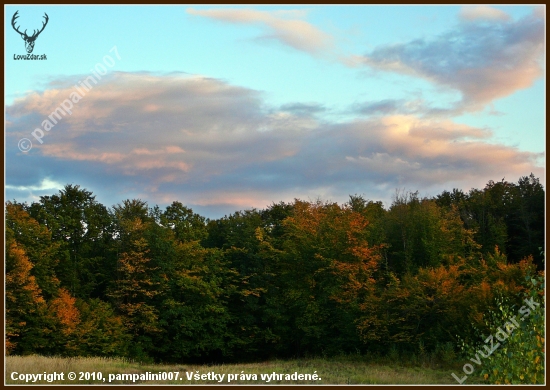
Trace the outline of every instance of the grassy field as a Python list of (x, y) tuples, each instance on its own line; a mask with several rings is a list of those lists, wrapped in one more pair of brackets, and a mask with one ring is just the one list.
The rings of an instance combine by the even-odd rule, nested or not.
[[(356, 359), (348, 357), (329, 359), (277, 360), (255, 363), (219, 365), (167, 365), (141, 364), (121, 359), (97, 358), (70, 358), (31, 356), (6, 356), (6, 384), (31, 384), (34, 378), (36, 384), (180, 384), (319, 384), (457, 384), (451, 373), (461, 374), (461, 367), (453, 369), (431, 368), (424, 365), (408, 367), (393, 363), (385, 364), (367, 362), (364, 358)], [(63, 379), (48, 383), (47, 378), (30, 377), (30, 382), (25, 382), (24, 374), (49, 374), (54, 372), (63, 373)], [(151, 374), (159, 374), (159, 372), (172, 373), (173, 379), (159, 380), (149, 380)], [(285, 374), (295, 374), (311, 374), (310, 380), (302, 380), (285, 378)], [(136, 381), (118, 374), (135, 374)], [(71, 371), (76, 374), (76, 380), (71, 380), (67, 377)], [(205, 375), (203, 379), (187, 378), (192, 375)], [(272, 373), (284, 374), (278, 378), (274, 377)], [(241, 379), (241, 374), (248, 375), (248, 379)], [(212, 378), (213, 373), (217, 374), (217, 379)], [(232, 380), (228, 383), (229, 375), (232, 375)], [(220, 383), (220, 375), (225, 375)], [(103, 378), (98, 380), (99, 372)], [(261, 374), (271, 376), (262, 378)], [(16, 381), (12, 379), (12, 372), (15, 377)], [(253, 380), (253, 373), (258, 377)], [(177, 372), (178, 380), (174, 379)], [(92, 376), (95, 372), (95, 381)]]

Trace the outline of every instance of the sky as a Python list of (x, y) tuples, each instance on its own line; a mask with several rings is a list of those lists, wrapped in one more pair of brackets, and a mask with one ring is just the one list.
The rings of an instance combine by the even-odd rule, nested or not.
[[(421, 196), (434, 196), (445, 190), (483, 188), (489, 180), (514, 182), (533, 172), (545, 187), (545, 118), (546, 114), (545, 43), (545, 6), (45, 6), (5, 6), (5, 199), (31, 203), (72, 183), (90, 191), (108, 208), (127, 199), (140, 199), (164, 207), (177, 200), (208, 218), (219, 218), (239, 210), (268, 208), (273, 203), (318, 199), (342, 203), (355, 193), (390, 206), (396, 190), (418, 191)], [(45, 26), (35, 39), (32, 54), (44, 60), (26, 60), (26, 43), (11, 23), (16, 12), (15, 28), (28, 36)]]

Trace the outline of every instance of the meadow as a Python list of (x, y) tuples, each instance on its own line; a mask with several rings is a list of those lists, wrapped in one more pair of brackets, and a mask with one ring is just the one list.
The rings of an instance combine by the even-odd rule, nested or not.
[[(176, 365), (142, 364), (119, 358), (78, 358), (48, 357), (32, 355), (30, 356), (7, 356), (5, 365), (6, 369), (6, 384), (24, 384), (24, 381), (11, 379), (13, 371), (18, 374), (64, 373), (64, 379), (49, 383), (45, 380), (38, 380), (32, 384), (180, 384), (228, 384), (228, 374), (233, 374), (237, 379), (231, 381), (230, 384), (314, 384), (318, 385), (327, 384), (452, 384), (456, 382), (451, 375), (452, 371), (459, 374), (461, 369), (459, 364), (442, 366), (436, 362), (427, 359), (423, 362), (401, 364), (388, 358), (369, 361), (366, 357), (344, 356), (330, 359), (318, 358), (287, 360), (276, 360), (254, 363), (232, 364), (193, 365), (181, 364)], [(148, 372), (155, 374), (162, 372), (178, 373), (178, 380), (145, 380), (139, 379), (134, 382), (130, 378), (109, 380), (109, 374), (144, 374)], [(280, 374), (317, 374), (320, 379), (306, 381), (294, 380), (274, 379), (273, 372)], [(187, 380), (190, 373), (202, 375), (212, 373), (225, 376), (220, 383), (219, 379)], [(82, 373), (101, 373), (105, 381), (88, 379), (78, 380)], [(77, 373), (77, 378), (71, 381), (67, 377), (69, 372)], [(261, 374), (270, 375), (272, 380), (262, 379)], [(239, 378), (241, 374), (248, 375), (249, 380)], [(256, 380), (251, 379), (253, 374), (258, 375)], [(469, 378), (468, 383), (474, 383), (473, 378)]]

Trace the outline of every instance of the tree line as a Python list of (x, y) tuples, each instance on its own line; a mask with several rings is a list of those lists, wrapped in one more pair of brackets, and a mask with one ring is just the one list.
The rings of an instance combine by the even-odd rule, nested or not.
[(544, 269), (544, 188), (532, 174), (515, 183), (490, 181), (483, 189), (445, 191), (434, 197), (419, 197), (418, 192), (397, 191), (390, 207), (355, 194), (344, 204), (322, 201), (280, 202), (264, 209), (239, 211), (219, 219), (208, 220), (177, 201), (163, 209), (139, 199), (127, 199), (109, 209), (95, 200), (93, 193), (74, 184), (31, 204), (8, 201), (5, 205), (5, 264), (6, 352), (19, 355), (120, 356), (143, 361), (175, 362), (198, 361), (233, 361), (387, 351), (391, 345), (405, 351), (421, 347), (430, 350), (476, 337), (474, 329), (484, 329), (484, 316), (503, 299), (512, 300), (529, 289), (528, 279)]

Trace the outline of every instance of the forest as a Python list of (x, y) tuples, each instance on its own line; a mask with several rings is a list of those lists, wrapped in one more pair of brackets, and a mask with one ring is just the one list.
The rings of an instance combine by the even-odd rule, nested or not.
[(545, 192), (538, 179), (532, 174), (515, 182), (491, 181), (482, 189), (444, 191), (435, 197), (420, 197), (418, 192), (396, 190), (391, 206), (353, 194), (345, 205), (321, 200), (272, 203), (267, 209), (239, 211), (219, 219), (208, 220), (176, 200), (164, 209), (139, 199), (127, 199), (109, 208), (96, 201), (92, 192), (72, 184), (31, 204), (9, 201), (5, 202), (5, 342), (8, 355), (117, 356), (152, 362), (238, 362), (307, 356), (333, 356), (344, 353), (384, 352), (397, 347), (400, 351), (417, 350), (419, 345), (431, 351), (479, 338), (477, 331), (487, 330), (487, 315), (503, 301), (520, 304), (520, 295), (530, 290), (530, 281), (544, 271), (545, 217)]

